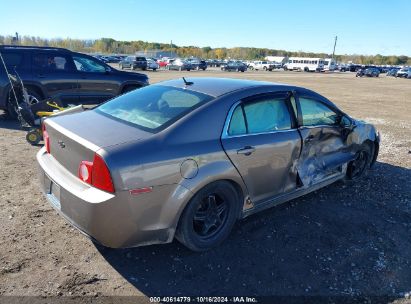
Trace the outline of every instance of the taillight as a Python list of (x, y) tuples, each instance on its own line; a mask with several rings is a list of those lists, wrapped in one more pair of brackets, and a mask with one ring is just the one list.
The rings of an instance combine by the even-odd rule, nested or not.
[(48, 133), (46, 130), (46, 127), (44, 122), (43, 121), (42, 126), (43, 138), (45, 146), (47, 153), (50, 153), (50, 141)]
[(106, 164), (102, 158), (99, 154), (95, 153), (94, 157), (93, 162), (86, 161), (82, 161), (79, 166), (78, 175), (80, 179), (89, 184), (95, 187), (105, 191), (113, 193), (114, 192), (114, 188), (110, 173), (108, 168)]
[(93, 164), (92, 177), (92, 185), (102, 190), (109, 192), (114, 192), (114, 188), (109, 170), (106, 164), (102, 158), (101, 157), (101, 156), (96, 153), (94, 156)]

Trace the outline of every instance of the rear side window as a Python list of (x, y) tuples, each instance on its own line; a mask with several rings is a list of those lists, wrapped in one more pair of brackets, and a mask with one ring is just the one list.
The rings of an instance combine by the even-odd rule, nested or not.
[(8, 67), (18, 67), (22, 65), (23, 63), (23, 54), (8, 52), (2, 52), (2, 55), (5, 62)]
[(232, 136), (236, 135), (249, 134), (263, 133), (281, 130), (291, 129), (291, 118), (287, 107), (285, 98), (266, 97), (259, 100), (239, 105), (233, 113), (228, 131), (228, 134)]
[(324, 104), (320, 102), (313, 99), (306, 98), (300, 97), (299, 100), (301, 108), (303, 123), (304, 126), (329, 125), (333, 125), (337, 124), (339, 116), (337, 114)]
[(33, 68), (36, 69), (40, 70), (55, 71), (60, 71), (69, 70), (69, 66), (66, 58), (62, 56), (56, 54), (38, 53), (32, 55)]
[(105, 103), (98, 107), (96, 111), (112, 118), (135, 126), (147, 131), (154, 132), (162, 130), (204, 103), (212, 99), (211, 96), (188, 90), (158, 85), (151, 85), (120, 96)]

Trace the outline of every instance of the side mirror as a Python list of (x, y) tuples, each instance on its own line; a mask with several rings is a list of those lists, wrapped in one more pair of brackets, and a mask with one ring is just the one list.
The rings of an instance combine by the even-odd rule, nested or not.
[(342, 116), (340, 120), (340, 126), (351, 131), (352, 130), (355, 128), (355, 125), (352, 119), (346, 116)]
[(108, 67), (105, 67), (105, 73), (108, 74), (112, 71), (110, 67), (106, 66)]

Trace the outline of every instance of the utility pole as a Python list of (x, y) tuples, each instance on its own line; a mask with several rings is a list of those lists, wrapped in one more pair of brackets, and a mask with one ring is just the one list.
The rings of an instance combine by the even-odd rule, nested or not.
[(170, 42), (170, 59), (172, 56), (172, 39)]
[(337, 41), (337, 36), (335, 36), (334, 48), (333, 49), (332, 60), (334, 60), (335, 52), (336, 45)]

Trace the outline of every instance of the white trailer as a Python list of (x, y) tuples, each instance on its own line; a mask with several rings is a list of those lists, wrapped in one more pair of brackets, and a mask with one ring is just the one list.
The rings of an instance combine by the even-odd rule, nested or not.
[(290, 57), (288, 61), (284, 66), (285, 71), (286, 70), (296, 70), (300, 71), (311, 72), (322, 71), (324, 68), (324, 63), (325, 63), (323, 58), (318, 58), (296, 57)]

